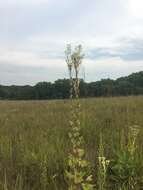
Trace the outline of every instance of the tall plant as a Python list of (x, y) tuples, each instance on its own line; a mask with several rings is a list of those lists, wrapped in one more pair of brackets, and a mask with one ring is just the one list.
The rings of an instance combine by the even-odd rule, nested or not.
[(81, 125), (80, 121), (81, 107), (79, 99), (79, 89), (80, 81), (79, 76), (80, 66), (81, 66), (84, 55), (82, 53), (82, 46), (80, 45), (76, 46), (73, 51), (71, 45), (67, 45), (67, 48), (65, 52), (66, 56), (66, 60), (68, 68), (70, 80), (70, 90), (71, 110), (71, 115), (69, 123), (70, 125), (70, 130), (69, 135), (70, 141), (72, 146), (68, 157), (68, 170), (66, 171), (66, 175), (68, 183), (68, 190), (92, 190), (93, 188), (92, 179), (92, 175), (89, 174), (89, 164), (85, 157), (84, 140), (82, 135), (81, 134)]

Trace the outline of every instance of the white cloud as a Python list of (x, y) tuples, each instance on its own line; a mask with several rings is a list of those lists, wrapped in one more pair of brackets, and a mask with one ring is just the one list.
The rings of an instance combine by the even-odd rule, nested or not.
[(17, 4), (21, 5), (19, 4), (24, 5), (32, 5), (30, 4), (35, 5), (39, 5), (44, 3), (45, 4), (46, 3), (47, 4), (51, 2), (51, 0), (3, 0), (5, 1), (1, 1), (0, 4), (1, 5), (13, 5)]
[(30, 67), (32, 66), (39, 67), (44, 67), (53, 68), (54, 70), (55, 66), (57, 68), (64, 67), (65, 64), (63, 60), (61, 59), (51, 59), (39, 56), (39, 54), (35, 54), (30, 52), (11, 51), (1, 51), (0, 58), (0, 65), (4, 63), (6, 64), (7, 63), (10, 65), (14, 65)]
[[(62, 77), (66, 76), (66, 67), (64, 59), (64, 49), (67, 43), (77, 44), (81, 43), (88, 60), (84, 61), (89, 63), (85, 66), (88, 80), (93, 80), (105, 77), (115, 77), (128, 74), (134, 71), (143, 70), (143, 65), (141, 51), (133, 51), (143, 39), (143, 4), (142, 0), (92, 0), (88, 1), (84, 0), (21, 0), (6, 0), (4, 1), (0, 1), (0, 42), (0, 70), (2, 70), (0, 76), (1, 81), (8, 83), (8, 78), (10, 82), (16, 82), (16, 73), (22, 73), (19, 77), (23, 83), (35, 81), (44, 79), (51, 80), (55, 79), (60, 76)], [(111, 56), (105, 58), (104, 56), (99, 59), (94, 51), (99, 48), (106, 49)], [(114, 54), (119, 53), (120, 50), (125, 50), (127, 60), (123, 59), (123, 57), (113, 56)], [(133, 48), (127, 43), (134, 38), (134, 46)], [(90, 60), (89, 52), (95, 53), (94, 59)], [(44, 67), (47, 74), (40, 74), (40, 69)], [(7, 70), (13, 72), (15, 68), (15, 72), (12, 75), (8, 71), (6, 75), (5, 74)], [(22, 69), (29, 70), (27, 73), (22, 71)], [(39, 74), (36, 74), (38, 70), (32, 69), (34, 68), (39, 69)], [(24, 74), (28, 76), (28, 81), (24, 76)], [(131, 61), (128, 59), (134, 59)], [(140, 59), (140, 61), (135, 60)]]
[(86, 76), (86, 80), (89, 81), (93, 81), (105, 78), (111, 78), (115, 79), (121, 76), (125, 76), (130, 74), (133, 72), (137, 72), (141, 70), (143, 70), (143, 61), (133, 61), (135, 62), (129, 61), (125, 61), (117, 57), (113, 58), (108, 58), (104, 59), (104, 58), (100, 60), (92, 60), (86, 59), (84, 63), (84, 65)]
[(143, 18), (143, 1), (141, 0), (128, 0), (128, 8), (129, 12), (133, 17), (138, 18)]

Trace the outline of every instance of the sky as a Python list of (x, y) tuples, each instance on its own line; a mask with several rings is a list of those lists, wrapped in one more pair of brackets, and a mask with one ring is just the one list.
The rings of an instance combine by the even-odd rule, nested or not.
[(115, 79), (121, 76), (125, 76), (135, 72), (143, 70), (143, 0), (67, 0), (1, 0), (0, 3), (0, 84), (9, 85), (13, 84), (20, 85), (28, 84), (33, 85), (40, 81), (50, 81), (52, 82), (60, 78), (67, 78), (68, 75), (64, 52), (66, 45), (70, 43), (74, 46), (82, 43), (84, 55), (83, 65), (81, 69), (81, 75), (83, 75), (86, 81), (96, 81), (105, 78), (110, 78)]

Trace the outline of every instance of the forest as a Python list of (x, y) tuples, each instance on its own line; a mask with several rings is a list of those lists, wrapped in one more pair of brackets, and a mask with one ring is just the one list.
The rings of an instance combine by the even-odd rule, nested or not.
[[(80, 97), (101, 97), (120, 96), (139, 95), (143, 95), (143, 71), (139, 71), (141, 72), (133, 73), (130, 75), (125, 77), (121, 77), (115, 80), (107, 79), (103, 79), (99, 81), (86, 83), (82, 78), (80, 81)], [(52, 83), (50, 82), (40, 82), (33, 86), (28, 85), (22, 86), (18, 86), (14, 85), (8, 86), (0, 85), (0, 99), (13, 100), (36, 100), (57, 99), (67, 99), (70, 95), (69, 96), (70, 90), (70, 84), (69, 79), (59, 79)]]

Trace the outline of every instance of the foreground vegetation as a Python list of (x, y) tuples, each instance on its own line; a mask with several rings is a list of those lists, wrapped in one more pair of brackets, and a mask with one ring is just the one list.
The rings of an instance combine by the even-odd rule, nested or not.
[[(69, 126), (70, 101), (66, 100), (56, 100), (54, 101), (20, 101), (22, 102), (16, 101), (11, 102), (5, 101), (0, 101), (0, 185), (0, 189), (5, 190), (63, 190), (67, 189), (67, 183), (65, 175), (65, 171), (68, 169), (67, 158), (71, 144), (68, 136)], [(82, 108), (80, 117), (81, 123), (81, 132), (84, 138), (85, 144), (86, 159), (91, 163), (90, 167), (90, 171), (92, 171), (93, 181), (97, 189), (117, 190), (120, 189), (133, 189), (137, 190), (143, 189), (143, 142), (142, 138), (143, 134), (143, 116), (143, 96), (137, 96), (135, 97), (101, 98), (93, 99), (84, 99), (80, 100)], [(106, 171), (104, 169), (103, 160), (99, 160), (104, 158), (110, 161)], [(134, 142), (135, 146), (132, 146)]]

